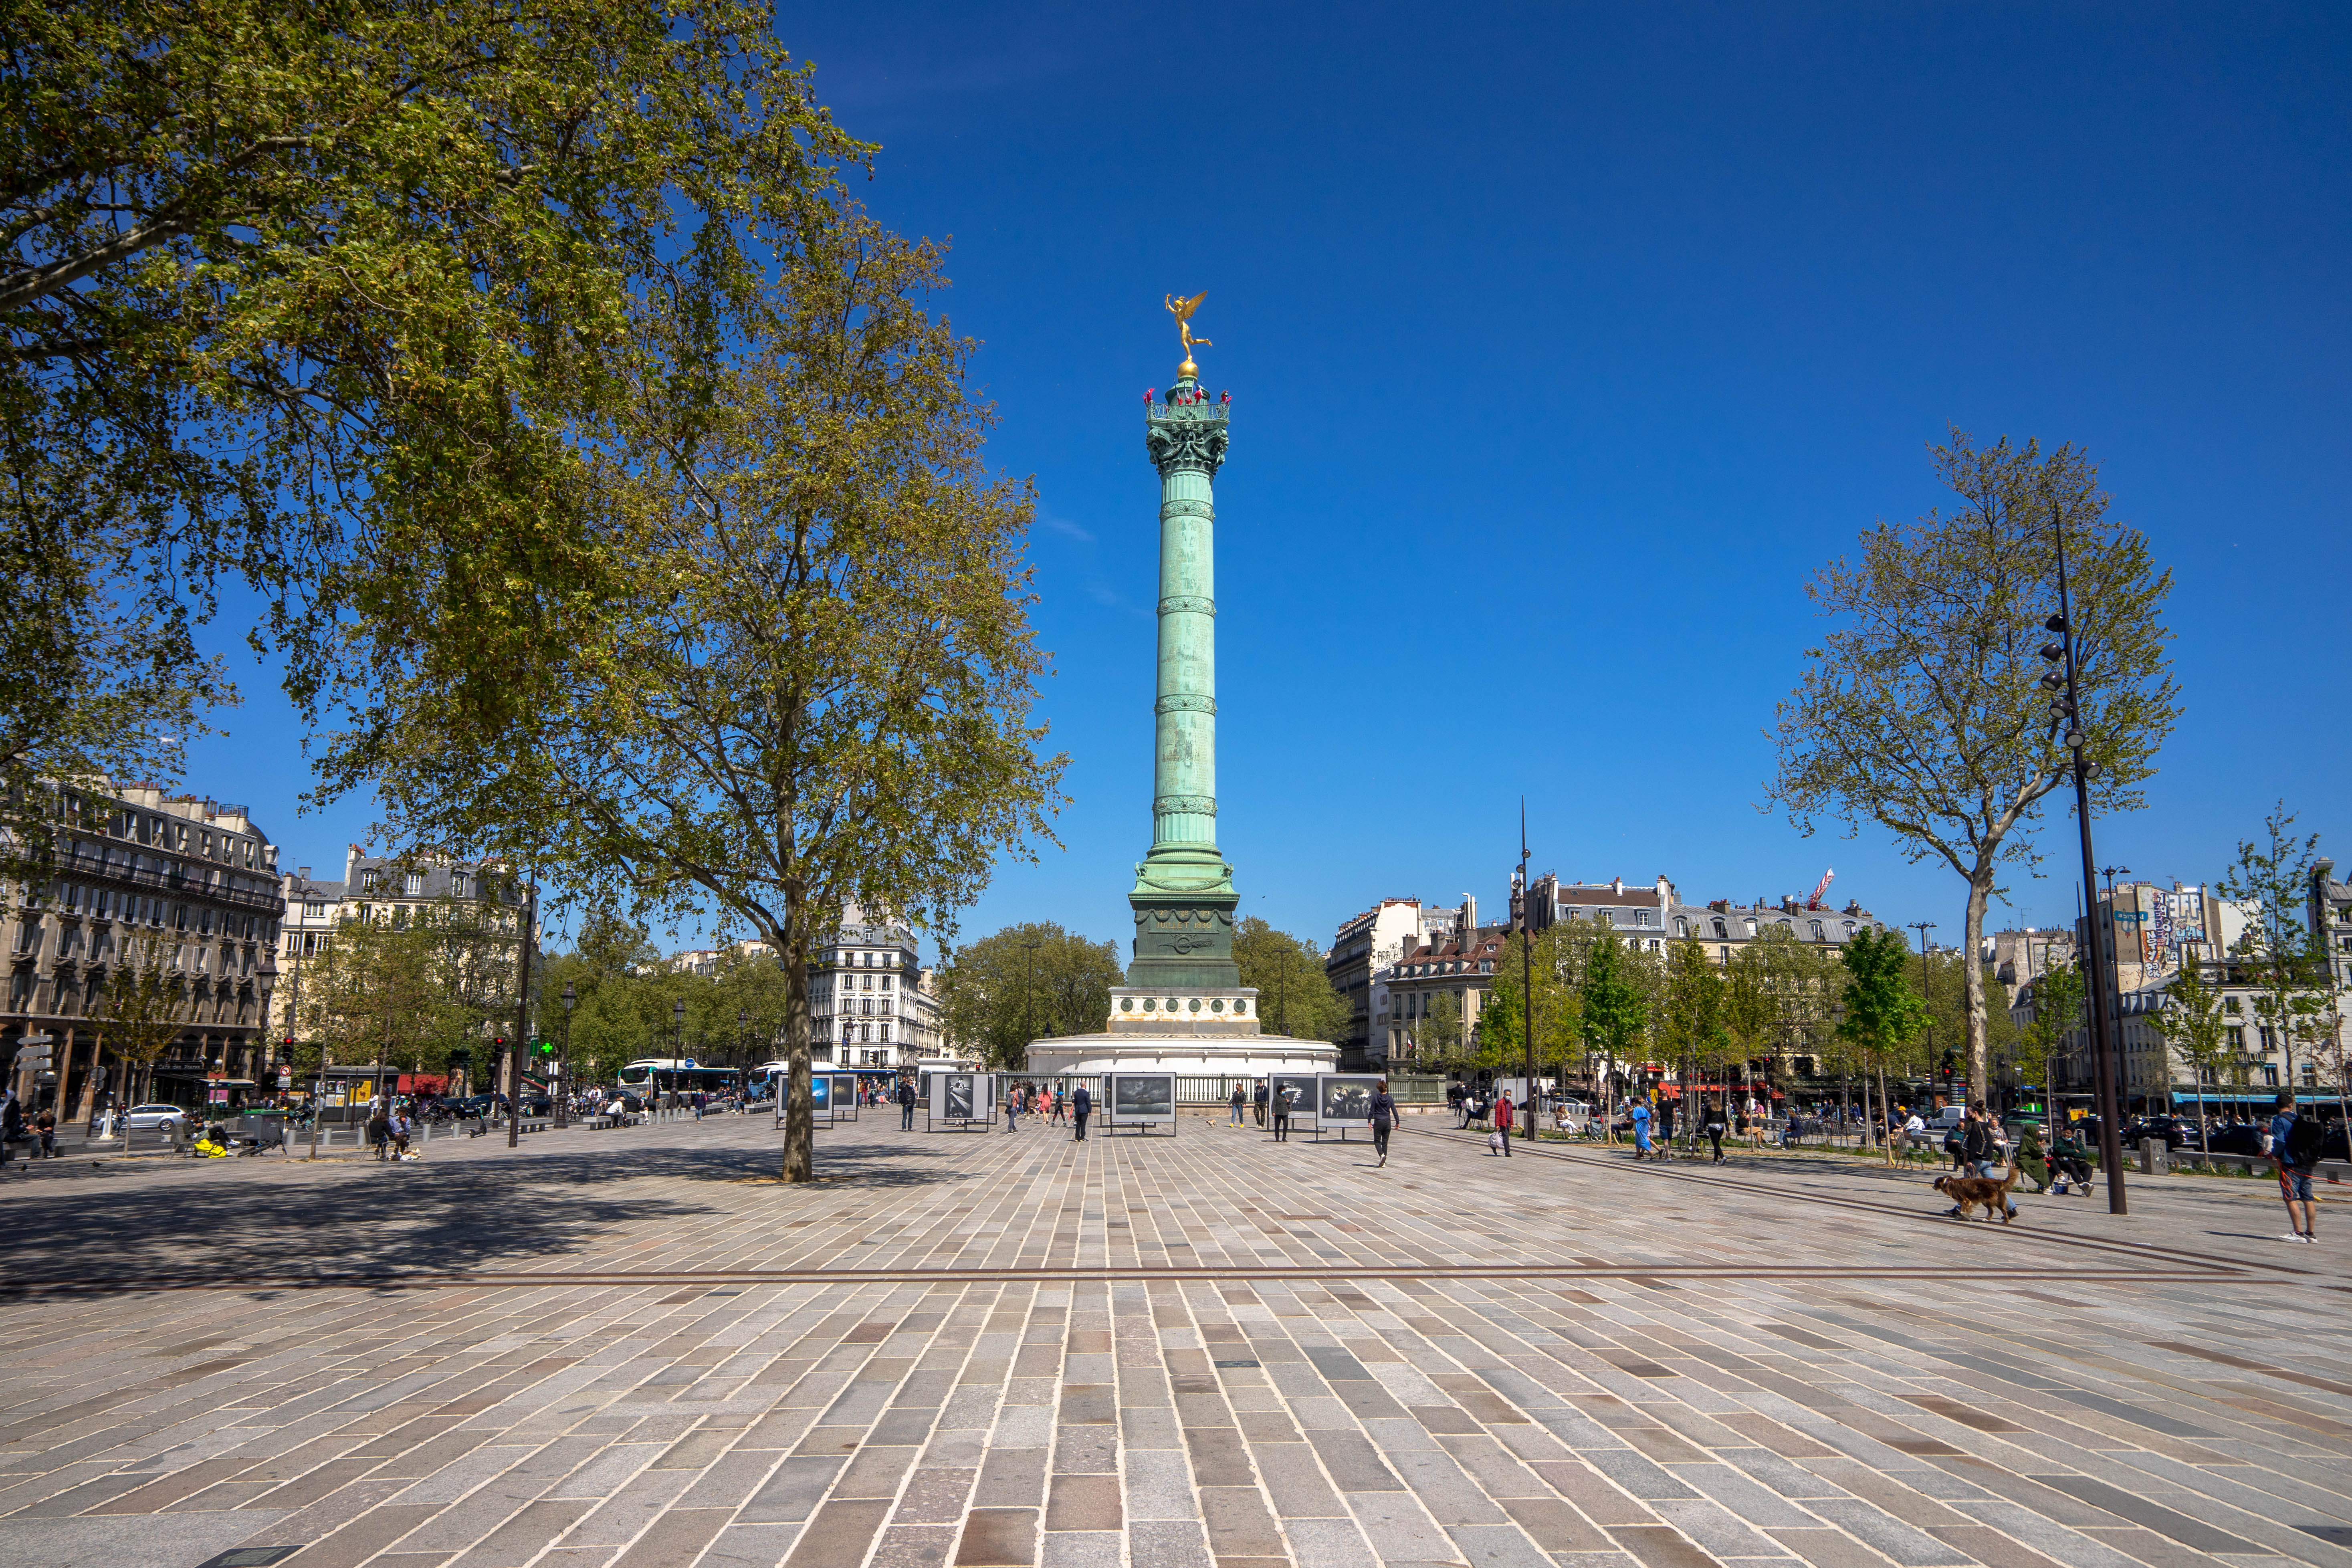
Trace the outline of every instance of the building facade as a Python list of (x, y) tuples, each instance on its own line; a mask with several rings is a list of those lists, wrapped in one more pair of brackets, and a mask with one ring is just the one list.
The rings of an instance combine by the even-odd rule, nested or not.
[(1341, 1068), (1351, 1070), (1386, 1060), (1391, 1042), (1384, 1020), (1389, 1011), (1384, 977), (1392, 966), (1433, 938), (1452, 932), (1459, 924), (1459, 910), (1423, 903), (1419, 899), (1385, 899), (1373, 908), (1351, 917), (1340, 926), (1326, 956), (1327, 978), (1351, 1010), (1349, 1024), (1338, 1043)]
[(839, 1068), (908, 1068), (940, 1051), (940, 1009), (934, 979), (922, 967), (914, 932), (900, 923), (867, 921), (852, 909), (832, 939), (811, 953), (808, 981), (813, 1058)]
[(152, 785), (58, 790), (59, 854), (48, 882), (12, 889), (5, 1038), (13, 1053), (30, 1036), (50, 1036), (54, 1083), (42, 1084), (16, 1073), (25, 1103), (55, 1103), (61, 1121), (92, 1114), (100, 1098), (138, 1090), (129, 1067), (104, 1049), (110, 983), (132, 966), (152, 965), (176, 987), (183, 1028), (147, 1069), (145, 1092), (191, 1107), (205, 1102), (212, 1089), (240, 1100), (257, 1090), (271, 1060), (268, 1026), (282, 901), (277, 888), (276, 848), (243, 807), (194, 796), (166, 796)]
[(511, 928), (525, 895), (509, 886), (495, 863), (369, 856), (357, 845), (349, 846), (341, 880), (312, 879), (310, 867), (299, 867), (281, 877), (279, 890), (285, 912), (277, 961), (280, 976), (272, 1024), (279, 1039), (297, 1035), (301, 976), (305, 963), (315, 961), (337, 927), (346, 921), (380, 922), (403, 930), (454, 902), (494, 913), (496, 923)]

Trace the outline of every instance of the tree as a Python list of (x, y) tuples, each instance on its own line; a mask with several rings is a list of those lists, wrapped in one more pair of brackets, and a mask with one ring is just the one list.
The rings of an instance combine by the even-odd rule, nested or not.
[[(1496, 962), (1492, 984), (1478, 1014), (1479, 1065), (1507, 1071), (1525, 1071), (1530, 1040), (1538, 1075), (1554, 1064), (1565, 1079), (1568, 1058), (1578, 1048), (1580, 1001), (1569, 977), (1586, 963), (1587, 939), (1564, 922), (1537, 935), (1522, 961), (1527, 941), (1519, 932), (1510, 932)], [(1529, 978), (1533, 984), (1533, 1021), (1531, 1034), (1524, 1024), (1524, 994)]]
[(568, 984), (575, 991), (575, 1005), (569, 1020), (569, 1059), (575, 1079), (610, 1079), (627, 1061), (654, 1053), (647, 1049), (657, 1017), (666, 1027), (670, 1005), (655, 971), (660, 957), (644, 927), (626, 921), (605, 906), (589, 910), (572, 950), (549, 955), (541, 984), (546, 994), (560, 994)]
[(1589, 947), (1579, 996), (1580, 1029), (1586, 1050), (1602, 1061), (1604, 1116), (1613, 1110), (1613, 1074), (1619, 1058), (1634, 1061), (1648, 1026), (1649, 1011), (1645, 991), (1631, 973), (1625, 949), (1612, 931), (1602, 931)]
[[(898, 239), (844, 202), (798, 214), (768, 315), (743, 324), (728, 361), (704, 384), (643, 378), (633, 385), (624, 461), (600, 475), (593, 513), (607, 551), (632, 563), (627, 581), (576, 615), (562, 639), (534, 649), (551, 673), (541, 699), (520, 711), (483, 712), (463, 671), (427, 658), (401, 658), (383, 721), (341, 737), (327, 763), (338, 790), (376, 780), (390, 818), (416, 840), (482, 847), (637, 919), (711, 916), (767, 943), (790, 979), (783, 1179), (813, 1179), (807, 960), (851, 902), (947, 935), (1005, 854), (1047, 833), (1064, 759), (1039, 755), (1045, 730), (1030, 721), (1043, 661), (1028, 624), (1027, 489), (987, 476), (980, 462), (988, 410), (962, 384), (971, 347), (922, 307), (942, 280), (937, 249)], [(682, 340), (710, 330), (689, 298), (639, 330)]]
[(2315, 1047), (2333, 1034), (2337, 1025), (2334, 973), (2320, 933), (2308, 921), (2306, 900), (2319, 836), (2294, 837), (2295, 816), (2281, 801), (2265, 820), (2263, 840), (2241, 840), (2235, 863), (2215, 885), (2219, 897), (2237, 906), (2246, 924), (2231, 952), (2238, 971), (2252, 993), (2253, 1011), (2265, 1036), (2282, 1048), (2282, 1080), (2293, 1086), (2298, 1047)]
[(1660, 1007), (1659, 1046), (1685, 1088), (1684, 1133), (1692, 1140), (1706, 1119), (1703, 1089), (1695, 1102), (1687, 1097), (1692, 1070), (1696, 1068), (1703, 1085), (1706, 1068), (1725, 1062), (1730, 1048), (1730, 1037), (1724, 1022), (1725, 978), (1697, 937), (1686, 937), (1669, 943)]
[(1108, 1023), (1110, 990), (1124, 981), (1115, 942), (1094, 942), (1052, 921), (1012, 925), (958, 949), (941, 973), (943, 1023), (950, 1039), (1001, 1068), (1022, 1070), (1030, 1041), (1048, 1032), (1064, 1036), (1101, 1032)]
[(1249, 916), (1236, 923), (1233, 952), (1241, 974), (1240, 984), (1258, 990), (1257, 1006), (1261, 1024), (1269, 1033), (1298, 1038), (1329, 1041), (1342, 1037), (1351, 1019), (1350, 1010), (1328, 980), (1323, 953), (1312, 942), (1276, 931), (1260, 917)]
[[(178, 973), (164, 967), (157, 938), (124, 936), (115, 962), (107, 973), (101, 1002), (102, 1032), (100, 1043), (126, 1065), (123, 1105), (140, 1104), (150, 1093), (148, 1079), (154, 1063), (183, 1030), (187, 1005), (187, 991)], [(93, 1073), (100, 1058), (95, 1049), (92, 1058)]]
[(2084, 980), (2073, 956), (2064, 964), (2053, 964), (2030, 983), (2031, 1018), (2022, 1034), (2024, 1044), (2041, 1067), (2045, 1092), (2054, 1111), (2054, 1066), (2056, 1058), (2064, 1051), (2069, 1037), (2084, 1025)]
[(1446, 1064), (1459, 1063), (1464, 1058), (1466, 1044), (1463, 1008), (1455, 992), (1439, 991), (1426, 994), (1426, 1010), (1414, 1029), (1415, 1055)]
[[(1837, 1034), (1855, 1049), (1864, 1063), (1878, 1068), (1880, 1112), (1886, 1115), (1885, 1067), (1925, 1030), (1927, 1008), (1908, 978), (1908, 953), (1900, 931), (1875, 931), (1864, 926), (1844, 942), (1840, 958), (1848, 973)], [(1892, 1140), (1887, 1144), (1887, 1163), (1894, 1163)]]
[[(2232, 1064), (2239, 1064), (2239, 1076), (2242, 1075), (2242, 1056), (2230, 1047), (2221, 988), (2207, 984), (2194, 960), (2187, 962), (2168, 987), (2165, 1002), (2156, 1014), (2153, 1022), (2169, 1049), (2189, 1060), (2198, 1085), (2223, 1083)], [(2208, 1118), (2200, 1104), (2200, 1151), (2210, 1152), (2206, 1138)]]
[(320, 1054), (319, 1065), (374, 1063), (380, 1086), (386, 1074), (432, 1072), (446, 1061), (454, 1042), (465, 1040), (467, 1015), (452, 1004), (446, 984), (439, 973), (430, 931), (415, 926), (396, 929), (386, 920), (352, 920), (342, 921), (305, 960), (306, 981), (296, 1035)]
[[(765, 308), (764, 245), (865, 150), (835, 131), (776, 40), (774, 7), (735, 0), (556, 0), (529, 8), (500, 0), (339, 7), (222, 0), (75, 0), (11, 11), (10, 90), (0, 98), (0, 139), (11, 164), (0, 198), (9, 248), (0, 265), (0, 489), (30, 574), (11, 590), (72, 611), (47, 634), (57, 658), (8, 667), (57, 672), (49, 693), (14, 682), (0, 718), (0, 752), (78, 763), (157, 751), (156, 721), (222, 689), (190, 635), (226, 575), (261, 594), (267, 611), (253, 633), (287, 654), (289, 691), (309, 710), (341, 693), (366, 722), (387, 721), (374, 671), (434, 665), (486, 714), (533, 700), (551, 605), (593, 602), (629, 563), (583, 531), (581, 511), (629, 384), (659, 374), (698, 385), (732, 326)], [(653, 300), (707, 323), (702, 336), (656, 342), (635, 326)], [(13, 641), (33, 623), (21, 597), (1, 618)], [(85, 625), (112, 633), (76, 646)]]
[[(1941, 858), (1967, 883), (1962, 952), (1980, 952), (1985, 911), (2003, 865), (2036, 862), (2030, 829), (2042, 801), (2071, 776), (2072, 762), (2039, 679), (2049, 666), (2037, 656), (2044, 618), (2057, 608), (2053, 517), (2066, 528), (2082, 730), (2094, 803), (2106, 811), (2137, 809), (2157, 751), (2178, 718), (2178, 689), (2169, 673), (2169, 634), (2158, 617), (2172, 578), (2153, 569), (2143, 534), (2111, 520), (2092, 464), (2075, 447), (1978, 446), (1958, 430), (1932, 453), (1937, 475), (1960, 500), (1950, 516), (1932, 512), (1906, 528), (1882, 523), (1863, 535), (1860, 559), (1834, 561), (1807, 588), (1816, 610), (1837, 626), (1812, 649), (1800, 688), (1777, 709), (1778, 770), (1767, 789), (1805, 832), (1828, 816), (1855, 833), (1865, 820), (1890, 830), (1909, 859)], [(1967, 1059), (1972, 1082), (1985, 1084), (1989, 1070), (1984, 978), (1976, 965), (1967, 967)]]

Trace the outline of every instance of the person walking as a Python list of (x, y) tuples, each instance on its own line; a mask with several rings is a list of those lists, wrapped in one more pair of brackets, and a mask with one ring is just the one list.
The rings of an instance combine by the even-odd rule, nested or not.
[(1635, 1102), (1630, 1113), (1635, 1143), (1635, 1160), (1650, 1158), (1652, 1152), (1652, 1112), (1645, 1100)]
[(1229, 1125), (1238, 1127), (1244, 1126), (1244, 1108), (1247, 1102), (1245, 1089), (1237, 1081), (1233, 1088), (1230, 1099), (1230, 1108)]
[(367, 1126), (368, 1136), (380, 1162), (387, 1159), (391, 1134), (389, 1112), (380, 1100), (373, 1106)]
[(1283, 1089), (1273, 1094), (1271, 1103), (1275, 1142), (1286, 1142), (1291, 1125), (1293, 1105), (1297, 1094), (1296, 1087), (1286, 1085)]
[(1492, 1118), (1501, 1153), (1506, 1159), (1511, 1157), (1510, 1138), (1517, 1110), (1508, 1093), (1505, 1091), (1497, 1094)]
[(1092, 1096), (1082, 1081), (1071, 1093), (1071, 1108), (1075, 1127), (1075, 1141), (1086, 1141), (1087, 1121), (1092, 1106)]
[(1015, 1085), (1007, 1088), (1004, 1104), (1008, 1135), (1014, 1131), (1021, 1109), (1021, 1088)]
[(917, 1106), (917, 1097), (912, 1080), (902, 1078), (898, 1082), (895, 1096), (896, 1100), (901, 1110), (901, 1131), (911, 1131)]
[(2316, 1119), (2300, 1115), (2292, 1090), (2278, 1094), (2269, 1131), (2270, 1153), (2276, 1163), (2282, 1196), (2287, 1210), (2292, 1232), (2281, 1240), (2312, 1244), (2316, 1242), (2313, 1228), (2315, 1213), (2312, 1184), (2323, 1141), (2323, 1130)]
[(1725, 1163), (1725, 1156), (1722, 1150), (1722, 1142), (1725, 1128), (1720, 1116), (1706, 1117), (1703, 1128), (1704, 1133), (1710, 1142), (1713, 1152), (1711, 1163), (1718, 1164)]
[(1398, 1105), (1390, 1093), (1388, 1080), (1383, 1078), (1379, 1079), (1370, 1101), (1370, 1123), (1377, 1157), (1376, 1166), (1384, 1166), (1388, 1156), (1388, 1145), (1391, 1131), (1400, 1115)]
[(1066, 1125), (1067, 1092), (1048, 1088), (1045, 1096), (1050, 1119), (1049, 1125)]
[(1259, 1079), (1254, 1089), (1254, 1117), (1256, 1125), (1262, 1129), (1266, 1126), (1269, 1098), (1269, 1091), (1266, 1080)]

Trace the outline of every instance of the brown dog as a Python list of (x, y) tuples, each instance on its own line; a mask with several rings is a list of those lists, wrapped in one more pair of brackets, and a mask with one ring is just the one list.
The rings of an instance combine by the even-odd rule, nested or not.
[(2011, 1212), (2008, 1196), (2018, 1179), (2018, 1170), (2012, 1162), (2005, 1178), (1998, 1182), (1986, 1177), (1948, 1175), (1938, 1177), (1934, 1184), (1935, 1188), (1953, 1198), (1964, 1219), (1974, 1207), (1983, 1206), (1988, 1222), (1998, 1213), (2003, 1223), (2008, 1223)]

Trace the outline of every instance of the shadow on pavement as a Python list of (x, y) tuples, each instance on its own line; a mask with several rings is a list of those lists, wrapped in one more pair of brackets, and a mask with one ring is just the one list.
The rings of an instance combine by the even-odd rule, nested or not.
[[(253, 1180), (254, 1167), (223, 1162), (176, 1167), (138, 1185), (80, 1183), (16, 1214), (0, 1292), (58, 1285), (200, 1284), (210, 1275), (230, 1289), (264, 1276), (282, 1281), (546, 1266), (588, 1254), (612, 1239), (613, 1228), (667, 1219), (683, 1222), (734, 1211), (664, 1182), (740, 1184), (777, 1173), (773, 1146), (609, 1145), (575, 1150), (381, 1165), (372, 1161), (309, 1168), (317, 1179), (294, 1183)], [(968, 1173), (947, 1163), (909, 1168), (906, 1159), (930, 1151), (835, 1143), (818, 1148), (819, 1184), (772, 1191), (835, 1194), (852, 1185), (902, 1190), (963, 1179)]]

